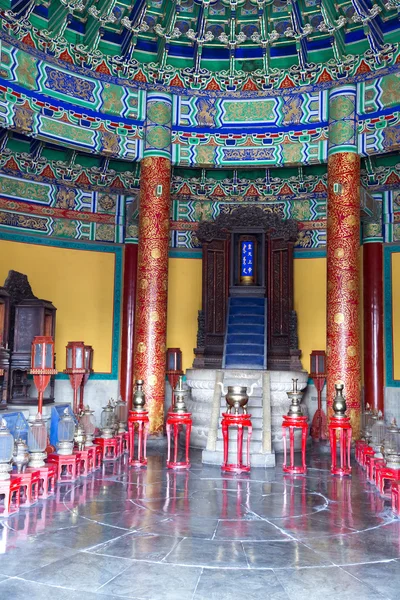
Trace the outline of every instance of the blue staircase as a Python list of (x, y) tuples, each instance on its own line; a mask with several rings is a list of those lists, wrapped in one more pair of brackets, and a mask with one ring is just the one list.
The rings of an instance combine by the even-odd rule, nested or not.
[(229, 302), (227, 332), (225, 343), (223, 367), (229, 369), (243, 368), (248, 369), (266, 369), (266, 320), (265, 299), (257, 297), (231, 297)]

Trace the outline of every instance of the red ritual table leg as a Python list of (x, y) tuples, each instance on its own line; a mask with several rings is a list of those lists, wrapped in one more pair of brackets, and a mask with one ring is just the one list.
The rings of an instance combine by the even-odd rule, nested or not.
[(287, 427), (282, 426), (283, 432), (283, 438), (284, 456), (283, 465), (283, 469), (284, 471), (287, 466), (287, 446), (286, 437)]
[(189, 454), (190, 440), (192, 423), (191, 419), (187, 422), (186, 427), (186, 463), (190, 466), (189, 458)]
[(293, 426), (289, 426), (290, 446), (290, 468), (293, 469), (294, 467), (294, 428)]
[(252, 434), (252, 425), (248, 426), (247, 439), (247, 465), (250, 466), (250, 445)]
[(302, 428), (302, 460), (303, 472), (306, 472), (306, 445), (307, 441), (308, 425), (305, 423)]
[(174, 463), (175, 465), (178, 461), (178, 446), (179, 436), (180, 424), (178, 423), (174, 423), (173, 427), (173, 431), (174, 451)]
[(329, 432), (330, 437), (331, 455), (331, 470), (332, 472), (336, 471), (337, 466), (336, 445), (336, 430), (330, 427)]
[(242, 454), (243, 450), (243, 425), (238, 423), (237, 428), (238, 426), (237, 433), (237, 462), (239, 469), (243, 464), (243, 458)]
[(223, 462), (223, 466), (226, 467), (228, 463), (228, 450), (229, 434), (228, 425), (226, 420), (225, 417), (222, 421), (223, 442), (224, 449)]
[(171, 451), (171, 427), (170, 422), (169, 424), (167, 420), (166, 426), (167, 442), (167, 464), (170, 463)]

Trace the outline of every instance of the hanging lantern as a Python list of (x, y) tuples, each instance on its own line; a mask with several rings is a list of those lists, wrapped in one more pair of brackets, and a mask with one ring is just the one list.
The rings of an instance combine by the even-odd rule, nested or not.
[(0, 481), (7, 480), (11, 477), (9, 474), (12, 469), (11, 461), (13, 456), (14, 443), (14, 439), (12, 435), (7, 427), (7, 423), (5, 419), (1, 419), (0, 422)]
[(56, 374), (58, 372), (54, 368), (54, 342), (52, 336), (35, 336), (32, 343), (31, 356), (31, 368), (30, 373), (33, 377), (34, 383), (38, 391), (38, 414), (42, 415), (43, 399), (44, 392), (50, 381), (51, 376)]
[(47, 446), (47, 427), (39, 412), (36, 416), (34, 421), (30, 424), (30, 428), (28, 432), (28, 447), (30, 455), (29, 467), (38, 468), (45, 466), (45, 459), (48, 457), (45, 451)]
[(73, 446), (75, 430), (75, 423), (73, 417), (69, 413), (68, 408), (66, 408), (58, 424), (58, 436), (57, 451), (59, 455), (72, 455), (73, 451)]
[(115, 416), (119, 427), (118, 429), (118, 433), (122, 433), (126, 432), (127, 428), (128, 408), (127, 403), (123, 401), (121, 395), (115, 405)]
[(93, 439), (96, 427), (95, 422), (94, 416), (94, 411), (90, 410), (89, 406), (86, 406), (85, 409), (80, 418), (80, 423), (84, 430), (86, 438), (85, 447), (93, 446)]
[(108, 403), (103, 409), (101, 415), (101, 421), (102, 437), (108, 439), (112, 438), (114, 436), (115, 426), (115, 416), (114, 407), (110, 399)]
[(85, 373), (85, 366), (84, 362), (85, 358), (85, 347), (84, 342), (68, 342), (66, 349), (66, 368), (63, 373), (68, 374), (73, 391), (73, 410), (76, 415), (78, 412), (78, 391), (82, 383), (83, 377)]

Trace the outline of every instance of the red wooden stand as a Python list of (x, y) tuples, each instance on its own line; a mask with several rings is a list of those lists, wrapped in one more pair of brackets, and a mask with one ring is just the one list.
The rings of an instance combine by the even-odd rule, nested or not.
[(103, 450), (102, 446), (96, 444), (93, 446), (95, 449), (95, 467), (93, 468), (97, 469), (101, 468), (102, 464)]
[(39, 469), (31, 468), (27, 468), (24, 473), (16, 474), (11, 476), (11, 480), (16, 479), (20, 479), (20, 498), (19, 502), (21, 507), (30, 507), (38, 501), (39, 493), (39, 487), (40, 473)]
[(370, 482), (375, 484), (376, 486), (376, 475), (377, 469), (385, 465), (385, 459), (374, 456), (371, 456), (369, 462), (367, 472), (367, 478)]
[(356, 462), (361, 463), (361, 457), (363, 448), (367, 446), (367, 442), (364, 440), (357, 440), (355, 443), (355, 458)]
[(367, 445), (363, 446), (362, 447), (360, 453), (360, 465), (364, 470), (366, 469), (370, 459), (371, 456), (372, 458), (375, 454), (375, 452), (372, 447)]
[(56, 481), (57, 469), (55, 464), (50, 464), (39, 468), (40, 475), (39, 482), (39, 498), (46, 499), (50, 496), (55, 495), (55, 487)]
[(2, 512), (0, 512), (0, 517), (8, 517), (13, 514), (19, 511), (20, 503), (20, 497), (21, 479), (16, 474), (9, 479), (0, 481), (0, 496), (4, 494), (4, 507)]
[[(349, 417), (338, 418), (332, 417), (329, 426), (329, 430), (331, 453), (331, 473), (335, 475), (351, 475), (350, 457), (352, 433), (352, 430)], [(340, 458), (340, 466), (337, 466), (337, 442), (339, 442)]]
[(118, 456), (119, 440), (116, 438), (103, 438), (99, 437), (94, 439), (95, 444), (101, 447), (102, 451), (102, 461), (115, 460)]
[(78, 475), (81, 476), (86, 477), (90, 473), (89, 466), (89, 454), (87, 450), (84, 450), (80, 451), (76, 451), (73, 453), (77, 456), (78, 466)]
[[(224, 451), (223, 465), (221, 466), (222, 471), (235, 473), (248, 472), (250, 471), (250, 444), (252, 432), (252, 423), (250, 414), (244, 414), (236, 415), (227, 413), (223, 413), (221, 423), (222, 427)], [(237, 427), (237, 463), (229, 463), (229, 428), (234, 426)], [(243, 427), (247, 427), (246, 463), (243, 463)]]
[[(376, 484), (379, 491), (381, 495), (385, 495), (385, 485), (386, 481), (389, 481), (391, 485), (393, 482), (397, 482), (400, 478), (400, 469), (395, 469), (389, 468), (385, 465), (376, 468)], [(390, 489), (388, 492), (390, 498)]]
[(122, 452), (125, 453), (129, 453), (129, 432), (124, 432), (122, 435)]
[[(168, 446), (167, 455), (167, 468), (172, 469), (190, 469), (189, 451), (192, 422), (192, 418), (191, 413), (176, 413), (169, 411), (167, 417), (166, 424), (167, 442)], [(178, 461), (179, 433), (184, 425), (186, 425), (185, 456), (185, 461)], [(174, 459), (171, 461), (171, 429), (173, 429)]]
[[(306, 446), (308, 430), (308, 421), (306, 416), (292, 417), (285, 415), (284, 414), (282, 426), (283, 430), (284, 454), (283, 471), (292, 474), (303, 474), (307, 472), (306, 461)], [(301, 444), (302, 464), (299, 466), (295, 466), (294, 461), (294, 456), (295, 452), (294, 445), (294, 430), (297, 428), (301, 429), (302, 442)], [(289, 429), (290, 459), (290, 466), (287, 465), (287, 451), (286, 430)]]
[(68, 481), (72, 482), (76, 481), (80, 474), (80, 467), (79, 460), (76, 454), (66, 455), (61, 455), (55, 453), (48, 455), (48, 463), (55, 463), (57, 471), (57, 483)]
[[(148, 411), (139, 412), (135, 411), (129, 411), (128, 423), (129, 439), (129, 466), (139, 467), (146, 466), (147, 462), (146, 452), (147, 438), (149, 426), (149, 422)], [(138, 427), (138, 440), (137, 459), (134, 458), (135, 449), (134, 445), (135, 429), (136, 424)]]
[(391, 500), (392, 510), (395, 515), (399, 517), (400, 517), (400, 481), (394, 481), (396, 482), (392, 482), (391, 491)]

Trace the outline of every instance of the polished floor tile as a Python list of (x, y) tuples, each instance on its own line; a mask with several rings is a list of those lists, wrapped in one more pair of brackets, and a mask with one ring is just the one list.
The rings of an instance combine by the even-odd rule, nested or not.
[(129, 560), (106, 556), (99, 556), (83, 552), (80, 552), (68, 558), (39, 569), (31, 571), (24, 575), (24, 579), (41, 583), (46, 583), (55, 586), (84, 591), (95, 591), (126, 569), (132, 564)]
[(400, 600), (400, 519), (394, 519), (389, 505), (366, 480), (364, 472), (355, 464), (351, 478), (333, 478), (329, 470), (329, 457), (313, 449), (308, 458), (310, 468), (305, 476), (289, 476), (282, 473), (280, 456), (276, 469), (253, 469), (250, 474), (237, 475), (221, 474), (220, 467), (201, 465), (199, 453), (192, 450), (190, 471), (176, 473), (165, 468), (165, 447), (150, 447), (147, 469), (129, 469), (124, 459), (110, 463), (94, 474), (73, 484), (59, 485), (55, 496), (0, 522), (0, 597), (75, 600), (84, 594), (87, 600), (130, 598), (137, 600), (230, 600), (243, 599), (308, 600), (313, 597)]
[(289, 597), (277, 577), (272, 571), (230, 570), (217, 570), (205, 569), (200, 577), (193, 600), (244, 600), (289, 600)]
[(130, 598), (139, 598), (143, 600), (187, 600), (191, 598), (194, 592), (201, 573), (201, 568), (186, 568), (182, 566), (154, 563), (138, 562), (103, 587), (98, 590), (101, 594), (104, 594), (107, 598), (111, 595), (115, 595)]

